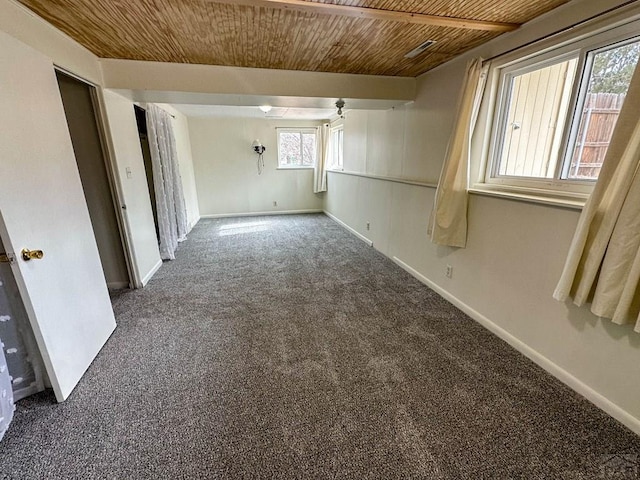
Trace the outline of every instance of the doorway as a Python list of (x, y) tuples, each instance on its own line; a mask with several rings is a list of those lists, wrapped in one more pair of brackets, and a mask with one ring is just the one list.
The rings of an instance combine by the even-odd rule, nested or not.
[(148, 189), (150, 197), (153, 216), (156, 232), (156, 237), (159, 243), (159, 231), (157, 213), (157, 207), (153, 173), (153, 169), (150, 148), (149, 144), (145, 110), (137, 105), (134, 105), (137, 126), (144, 164)]
[(120, 225), (121, 218), (116, 213), (117, 204), (112, 187), (112, 181), (106, 162), (100, 129), (98, 125), (95, 102), (95, 88), (88, 84), (60, 71), (56, 71), (57, 79), (86, 202), (89, 213), (107, 286), (111, 290), (131, 288), (132, 283), (128, 258), (125, 253), (124, 238)]

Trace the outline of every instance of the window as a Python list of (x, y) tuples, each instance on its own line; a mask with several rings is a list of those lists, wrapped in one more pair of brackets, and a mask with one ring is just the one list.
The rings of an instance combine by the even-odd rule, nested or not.
[(501, 176), (554, 178), (561, 138), (568, 112), (571, 89), (576, 72), (577, 58), (566, 60), (532, 69), (526, 68), (521, 71), (510, 72), (505, 75), (505, 109), (501, 123), (501, 140), (498, 146), (499, 156), (496, 173)]
[(343, 126), (339, 126), (334, 128), (330, 132), (330, 157), (329, 168), (337, 170), (343, 170)]
[(278, 140), (278, 168), (313, 168), (316, 162), (317, 148), (316, 129), (312, 128), (300, 129), (291, 129), (277, 128)]
[(599, 173), (622, 105), (640, 54), (640, 38), (614, 37), (614, 30), (566, 46), (553, 52), (498, 67), (495, 74), (498, 83), (493, 125), (494, 132), (485, 179), (486, 183), (518, 187), (527, 187), (584, 192), (590, 191)]
[(605, 155), (621, 108), (640, 54), (640, 41), (633, 42), (591, 52), (590, 59), (590, 70), (585, 94), (577, 110), (576, 127), (569, 150), (567, 170), (562, 174), (568, 179), (597, 179)]

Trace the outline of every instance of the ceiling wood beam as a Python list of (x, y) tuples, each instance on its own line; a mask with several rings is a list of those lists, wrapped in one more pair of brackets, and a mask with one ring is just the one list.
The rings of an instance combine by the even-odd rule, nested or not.
[(505, 32), (517, 29), (521, 25), (512, 23), (495, 22), (424, 14), (344, 5), (337, 4), (313, 2), (302, 0), (213, 0), (213, 3), (273, 8), (295, 11), (310, 12), (320, 14), (352, 17), (366, 19), (373, 19), (416, 24), (498, 32)]

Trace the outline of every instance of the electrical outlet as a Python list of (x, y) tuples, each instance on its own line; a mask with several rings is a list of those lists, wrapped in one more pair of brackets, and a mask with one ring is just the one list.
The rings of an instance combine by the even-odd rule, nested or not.
[(367, 222), (366, 225), (366, 230), (369, 231), (370, 229), (370, 222)]
[(277, 201), (273, 201), (273, 206), (275, 207), (279, 206), (278, 205)]
[(453, 273), (453, 269), (452, 265), (447, 265), (446, 268), (445, 273), (447, 278), (452, 278)]

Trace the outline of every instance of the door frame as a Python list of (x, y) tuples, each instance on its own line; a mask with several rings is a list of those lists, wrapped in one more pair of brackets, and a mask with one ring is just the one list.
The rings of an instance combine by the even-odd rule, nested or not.
[(142, 288), (143, 284), (136, 269), (130, 228), (125, 212), (126, 208), (121, 187), (122, 183), (113, 152), (112, 140), (109, 131), (105, 111), (104, 98), (102, 92), (102, 87), (66, 69), (54, 64), (54, 69), (79, 81), (89, 86), (102, 154), (111, 194), (113, 208), (118, 226), (118, 232), (124, 253), (124, 257), (129, 279), (129, 288)]

